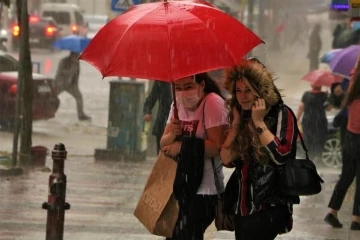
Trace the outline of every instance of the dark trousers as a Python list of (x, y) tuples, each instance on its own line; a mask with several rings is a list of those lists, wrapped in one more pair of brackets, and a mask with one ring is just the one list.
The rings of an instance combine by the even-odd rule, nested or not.
[(339, 124), (340, 134), (340, 139), (341, 147), (344, 142), (344, 138), (347, 130), (348, 118), (349, 117), (342, 116), (341, 115)]
[(80, 118), (85, 115), (84, 111), (83, 102), (83, 98), (79, 88), (78, 84), (71, 84), (70, 86), (66, 86), (66, 87), (59, 85), (58, 86), (58, 94), (62, 93), (64, 91), (68, 92), (69, 94), (75, 98), (76, 102), (77, 113), (79, 118)]
[(271, 240), (275, 239), (277, 235), (283, 231), (287, 225), (290, 219), (290, 215), (289, 211), (285, 205), (280, 207), (269, 208), (262, 211), (258, 212), (244, 217), (237, 215), (235, 219), (235, 234), (236, 240)]
[(353, 215), (360, 216), (360, 153), (360, 134), (355, 134), (348, 131), (345, 134), (344, 142), (342, 146), (342, 160), (343, 162), (341, 175), (339, 180), (336, 185), (329, 203), (328, 207), (336, 210), (340, 210), (342, 204), (348, 189), (356, 176), (356, 187), (354, 200), (353, 211)]
[(328, 130), (320, 127), (316, 130), (311, 128), (305, 130), (306, 125), (303, 125), (304, 129), (304, 138), (305, 144), (308, 149), (308, 153), (310, 158), (315, 161), (315, 157), (317, 157), (321, 158), (322, 153), (324, 150), (324, 145), (328, 137), (327, 131)]
[(217, 201), (217, 195), (196, 195), (193, 202), (186, 205), (186, 209), (180, 207), (178, 219), (174, 230), (172, 238), (165, 238), (168, 240), (204, 240), (204, 233), (208, 226), (211, 224), (215, 217), (215, 209)]
[(319, 67), (319, 55), (317, 54), (315, 55), (311, 55), (310, 58), (309, 71), (317, 70)]

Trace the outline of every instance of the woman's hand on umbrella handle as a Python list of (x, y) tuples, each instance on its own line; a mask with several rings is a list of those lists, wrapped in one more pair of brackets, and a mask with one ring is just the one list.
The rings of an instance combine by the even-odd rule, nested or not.
[(182, 135), (182, 130), (181, 121), (178, 119), (172, 119), (170, 123), (171, 125), (170, 124), (170, 129), (171, 133), (174, 137)]

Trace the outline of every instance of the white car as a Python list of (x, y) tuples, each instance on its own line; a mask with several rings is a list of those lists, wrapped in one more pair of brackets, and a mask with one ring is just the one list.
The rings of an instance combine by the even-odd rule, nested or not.
[(91, 39), (92, 38), (96, 35), (98, 31), (108, 23), (109, 19), (107, 15), (84, 15), (84, 19), (87, 24), (88, 28), (88, 30), (87, 37)]

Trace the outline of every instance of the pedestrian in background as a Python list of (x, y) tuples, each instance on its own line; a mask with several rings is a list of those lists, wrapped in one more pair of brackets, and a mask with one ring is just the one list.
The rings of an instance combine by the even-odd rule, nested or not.
[(80, 64), (78, 60), (80, 53), (70, 52), (70, 54), (60, 60), (55, 77), (55, 82), (57, 87), (58, 95), (65, 91), (75, 98), (78, 117), (79, 121), (90, 120), (91, 118), (84, 113), (83, 98), (79, 88)]
[(347, 130), (345, 134), (344, 141), (342, 148), (342, 160), (343, 162), (341, 176), (334, 190), (328, 206), (330, 209), (324, 220), (330, 225), (335, 228), (340, 228), (343, 226), (339, 220), (337, 214), (340, 209), (348, 189), (355, 178), (356, 178), (356, 185), (352, 215), (352, 222), (350, 228), (352, 230), (360, 230), (360, 146), (360, 72), (360, 54), (359, 56), (351, 77), (351, 78), (348, 92), (344, 102), (344, 107), (347, 107), (348, 111), (348, 121)]
[(344, 137), (346, 132), (348, 120), (348, 109), (342, 105), (346, 93), (348, 89), (349, 81), (349, 79), (345, 78), (344, 78), (341, 83), (334, 83), (331, 87), (331, 93), (329, 97), (329, 103), (334, 107), (340, 110), (335, 117), (333, 122), (333, 126), (335, 127), (339, 127), (340, 131), (340, 141), (341, 145), (342, 145), (344, 141)]
[(339, 48), (338, 43), (337, 44), (338, 40), (339, 36), (340, 36), (345, 29), (345, 28), (344, 24), (338, 23), (335, 27), (332, 34), (333, 38), (332, 43), (332, 49), (336, 49)]
[(144, 120), (149, 123), (152, 119), (152, 111), (156, 103), (158, 103), (158, 109), (156, 118), (153, 127), (152, 131), (152, 135), (154, 135), (156, 139), (157, 153), (160, 151), (160, 140), (163, 134), (166, 124), (167, 119), (169, 114), (172, 101), (171, 91), (171, 87), (170, 83), (161, 81), (155, 81), (151, 90), (144, 103), (143, 108)]
[(310, 35), (309, 40), (309, 48), (308, 57), (310, 61), (310, 65), (309, 72), (310, 72), (319, 68), (319, 56), (322, 46), (322, 42), (320, 34), (321, 32), (321, 26), (320, 24), (316, 24), (313, 29)]
[(237, 193), (238, 197), (235, 213), (235, 232), (236, 240), (274, 240), (278, 234), (289, 232), (292, 228), (292, 204), (299, 203), (299, 198), (285, 196), (277, 189), (276, 178), (278, 171), (278, 166), (283, 164), (289, 159), (296, 157), (296, 141), (298, 134), (295, 128), (296, 121), (289, 109), (284, 106), (279, 91), (274, 84), (273, 75), (258, 61), (253, 58), (249, 60), (244, 60), (229, 70), (225, 82), (227, 90), (231, 93), (232, 97), (228, 102), (228, 107), (230, 111), (229, 117), (231, 126), (227, 138), (221, 148), (220, 154), (222, 163), (226, 166), (235, 166), (238, 173), (239, 188)]
[(330, 110), (331, 108), (330, 104), (327, 103), (328, 95), (326, 92), (321, 91), (321, 86), (317, 86), (311, 85), (311, 90), (304, 93), (302, 97), (301, 102), (298, 108), (296, 116), (301, 123), (303, 131), (305, 144), (308, 148), (309, 157), (313, 160), (319, 160), (323, 151), (324, 145), (328, 137), (328, 123), (326, 115), (326, 110)]

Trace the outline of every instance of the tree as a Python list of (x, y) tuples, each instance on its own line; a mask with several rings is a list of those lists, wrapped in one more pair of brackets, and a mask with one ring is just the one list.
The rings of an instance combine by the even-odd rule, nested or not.
[(33, 90), (32, 67), (29, 40), (29, 29), (27, 0), (16, 0), (17, 13), (20, 30), (20, 37), (19, 60), (20, 64), (18, 78), (18, 88), (16, 106), (16, 111), (14, 135), (13, 148), (13, 163), (16, 165), (18, 141), (19, 130), (20, 128), (20, 165), (29, 165), (31, 162), (32, 129), (32, 122)]

